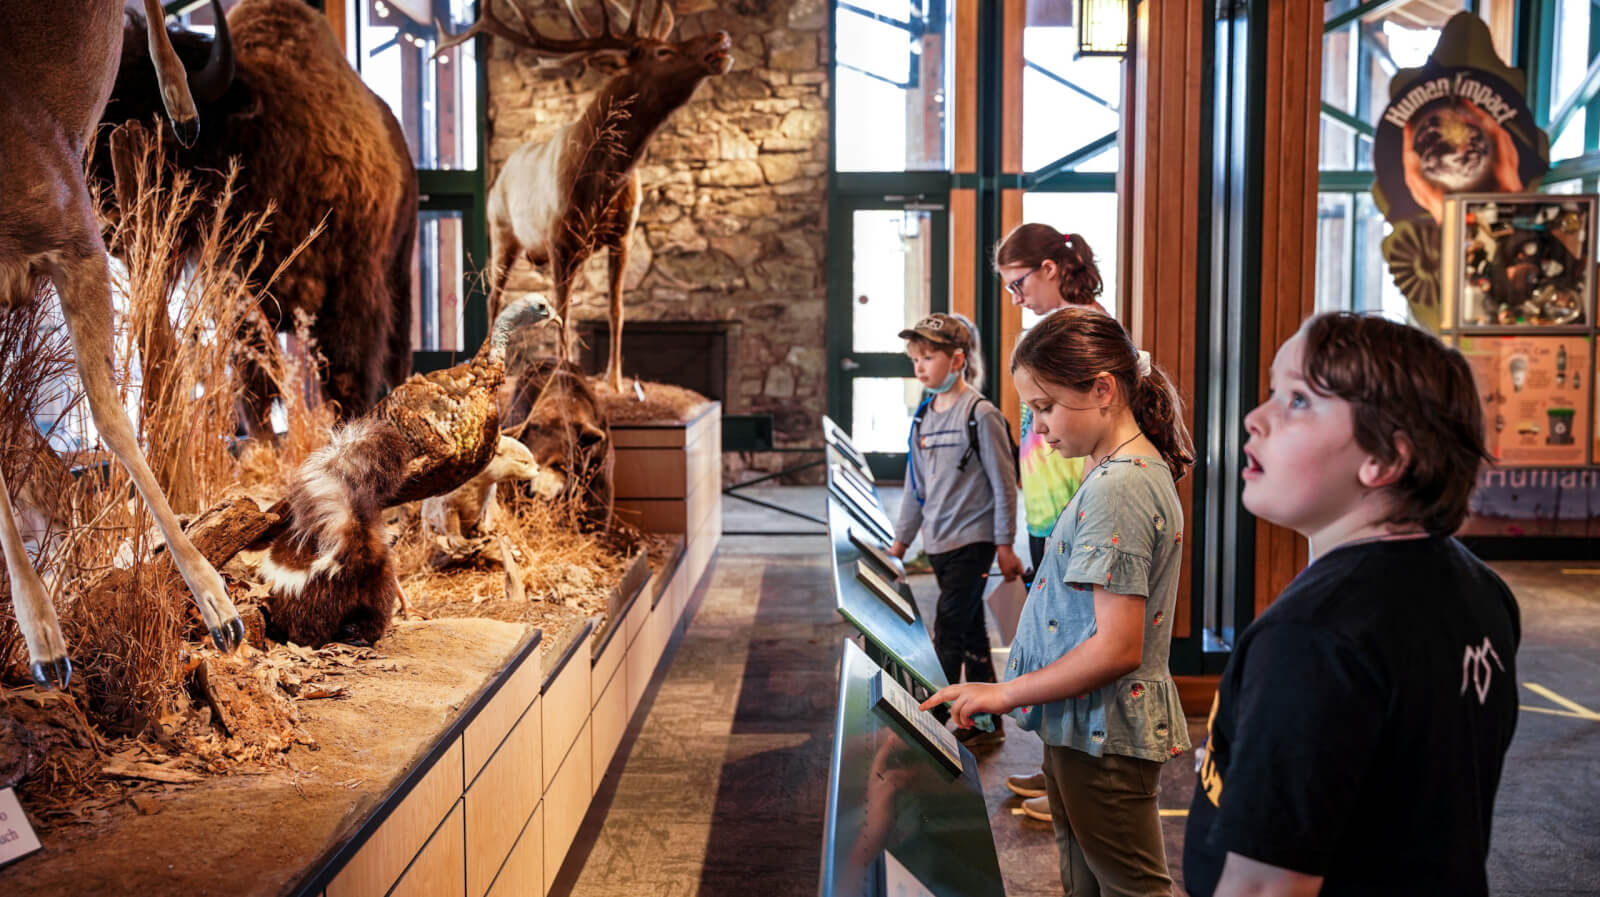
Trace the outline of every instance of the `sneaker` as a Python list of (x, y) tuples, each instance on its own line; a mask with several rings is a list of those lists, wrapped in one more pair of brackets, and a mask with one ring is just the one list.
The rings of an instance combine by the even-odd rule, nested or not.
[(1041, 796), (1023, 800), (1021, 806), (1024, 814), (1030, 818), (1045, 822), (1052, 822), (1052, 816), (1051, 811), (1047, 797)]
[(1013, 793), (1025, 798), (1043, 798), (1046, 794), (1045, 775), (1041, 771), (1031, 775), (1007, 777), (1005, 784)]
[(985, 731), (976, 727), (961, 727), (954, 730), (954, 734), (959, 741), (970, 750), (981, 746), (998, 744), (1003, 742), (1005, 738), (1004, 730), (997, 721), (995, 729), (991, 731)]

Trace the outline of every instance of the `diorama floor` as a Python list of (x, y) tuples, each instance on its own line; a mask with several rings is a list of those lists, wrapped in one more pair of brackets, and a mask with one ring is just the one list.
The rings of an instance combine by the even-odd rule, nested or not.
[[(840, 641), (853, 632), (834, 612), (824, 538), (820, 536), (726, 536), (703, 586), (697, 611), (657, 687), (649, 715), (634, 723), (556, 883), (554, 894), (590, 897), (650, 895), (815, 895), (817, 889)], [(1521, 603), (1524, 632), (1518, 663), (1523, 708), (1497, 801), (1489, 874), (1492, 893), (1506, 897), (1600, 894), (1600, 711), (1600, 581), (1591, 564), (1496, 563)], [(1036, 772), (1042, 750), (1035, 736), (1012, 729), (1005, 743), (976, 752), (1006, 888), (1009, 897), (1061, 894), (1051, 826), (1020, 815), (1020, 801), (1004, 787), (1005, 776)], [(1183, 827), (1194, 780), (1192, 753), (1166, 765), (1161, 794), (1168, 858), (1180, 894)], [(807, 522), (725, 498), (725, 530), (735, 532), (821, 529)], [(764, 500), (822, 517), (825, 492), (819, 487), (774, 487), (749, 491)], [(931, 620), (937, 590), (930, 574), (912, 580), (922, 612)], [(1199, 742), (1204, 720), (1190, 719), (1191, 737)], [(899, 496), (891, 486), (884, 494), (891, 511)]]

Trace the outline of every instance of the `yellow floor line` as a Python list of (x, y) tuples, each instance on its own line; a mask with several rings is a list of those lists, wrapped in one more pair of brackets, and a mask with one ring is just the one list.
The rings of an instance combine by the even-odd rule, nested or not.
[(1525, 711), (1585, 720), (1600, 722), (1600, 714), (1582, 713), (1522, 705), (1518, 709)]
[(1564, 568), (1560, 571), (1565, 575), (1600, 575), (1600, 568)]
[(1531, 691), (1576, 713), (1592, 716), (1600, 716), (1593, 711), (1577, 703), (1559, 695), (1549, 689), (1530, 681), (1526, 681), (1522, 684)]
[(1163, 817), (1186, 817), (1188, 814), (1188, 809), (1159, 809), (1159, 815)]

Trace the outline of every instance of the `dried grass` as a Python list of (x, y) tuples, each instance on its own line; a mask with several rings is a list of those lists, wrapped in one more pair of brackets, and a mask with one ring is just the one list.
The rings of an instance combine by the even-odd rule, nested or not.
[(694, 411), (709, 402), (708, 398), (692, 390), (669, 384), (646, 381), (635, 381), (644, 395), (642, 402), (635, 392), (632, 384), (625, 380), (622, 394), (613, 393), (602, 379), (597, 378), (591, 381), (600, 400), (603, 411), (612, 425), (664, 422), (683, 422)]
[[(108, 215), (108, 244), (119, 248), (127, 267), (112, 266), (113, 292), (120, 297), (116, 325), (118, 380), (124, 406), (136, 411), (136, 432), (146, 459), (177, 514), (194, 514), (218, 501), (241, 479), (241, 465), (232, 452), (240, 389), (232, 374), (241, 334), (255, 333), (261, 359), (287, 383), (300, 374), (296, 362), (280, 353), (258, 307), (281, 268), (256, 280), (260, 235), (271, 214), (231, 216), (230, 209), (237, 169), (229, 171), (220, 195), (203, 199), (187, 173), (169, 170), (160, 140), (133, 126), (115, 137), (118, 207)], [(92, 462), (68, 487), (67, 504), (75, 513), (39, 544), (35, 565), (46, 572), (74, 661), (73, 693), (96, 726), (109, 733), (141, 733), (185, 703), (183, 656), (196, 615), (181, 581), (153, 582), (150, 562), (161, 541), (124, 468), (104, 451), (81, 452), (76, 460)], [(30, 425), (47, 388), (80, 391), (69, 360), (61, 361), (66, 329), (40, 326), (59, 314), (49, 296), (32, 308), (10, 313), (0, 328), (0, 342), (9, 339), (0, 380), (18, 384), (0, 391), (0, 423), (6, 426)], [(25, 682), (23, 659), (8, 615), (0, 636), (0, 681)], [(185, 260), (175, 253), (190, 218), (201, 223), (197, 254)], [(131, 572), (131, 588), (96, 588), (115, 567)], [(82, 445), (95, 445), (81, 414), (67, 425)], [(20, 472), (28, 465), (6, 458)], [(62, 404), (82, 403), (76, 394)]]
[[(428, 617), (476, 617), (532, 625), (546, 631), (545, 648), (560, 641), (553, 636), (588, 617), (604, 614), (610, 592), (620, 581), (641, 540), (636, 532), (616, 525), (606, 534), (583, 533), (571, 524), (580, 512), (568, 501), (547, 502), (514, 493), (499, 500), (493, 535), (480, 542), (484, 550), (471, 555), (465, 562), (440, 568), (433, 564), (442, 544), (426, 531), (417, 515), (407, 514), (398, 523), (393, 553), (397, 575), (414, 611)], [(509, 548), (527, 597), (519, 601), (508, 594), (506, 569), (499, 554)]]

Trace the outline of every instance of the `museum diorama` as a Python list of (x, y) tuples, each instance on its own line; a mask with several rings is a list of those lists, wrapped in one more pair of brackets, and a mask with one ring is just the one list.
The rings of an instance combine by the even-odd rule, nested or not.
[[(676, 153), (646, 168), (647, 151), (702, 86), (734, 66), (734, 37), (704, 16), (680, 26), (671, 4), (486, 4), (474, 21), (447, 25), (374, 1), (361, 20), (408, 41), (407, 78), (487, 50), (521, 90), (487, 92), (509, 123), (494, 138), (517, 147), (498, 163), (487, 202), (491, 255), (470, 312), (417, 302), (431, 271), (417, 128), (363, 81), (329, 15), (300, 0), (188, 3), (179, 23), (155, 0), (137, 8), (107, 1), (8, 9), (6, 62), (6, 168), (22, 185), (1, 201), (4, 474), (5, 620), (0, 625), (0, 783), (14, 790), (51, 858), (6, 870), (6, 893), (189, 892), (223, 876), (250, 893), (384, 893), (404, 876), (412, 893), (435, 893), (450, 849), (425, 850), (439, 824), (472, 828), (469, 885), (543, 892), (639, 704), (721, 533), (719, 403), (690, 389), (623, 374), (623, 307), (652, 268), (678, 291), (701, 286), (666, 270), (671, 245), (643, 241), (643, 227), (682, 207), (646, 197), (677, 182)], [(608, 312), (606, 370), (591, 376), (578, 366), (574, 312), (597, 300)], [(535, 87), (558, 121), (525, 143), (514, 122)], [(609, 283), (596, 290), (582, 263), (609, 254)], [(181, 842), (207, 846), (176, 867), (166, 849)], [(522, 258), (536, 270), (507, 281)]]

